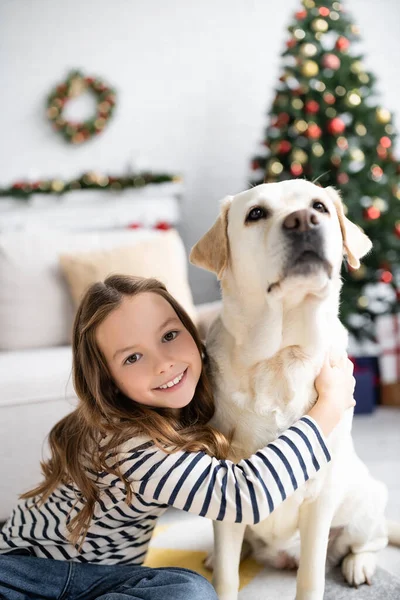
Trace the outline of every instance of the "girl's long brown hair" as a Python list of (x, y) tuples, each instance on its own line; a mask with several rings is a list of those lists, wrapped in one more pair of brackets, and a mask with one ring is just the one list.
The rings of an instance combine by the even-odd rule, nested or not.
[[(80, 548), (87, 534), (100, 491), (93, 473), (105, 471), (120, 478), (125, 486), (127, 504), (131, 501), (132, 493), (129, 483), (117, 467), (110, 467), (106, 461), (106, 456), (126, 441), (138, 435), (148, 436), (158, 446), (171, 453), (178, 450), (191, 451), (202, 451), (222, 459), (228, 454), (229, 442), (225, 436), (207, 424), (215, 412), (211, 387), (206, 368), (206, 353), (195, 326), (186, 312), (168, 292), (163, 284), (156, 280), (120, 275), (111, 275), (103, 282), (94, 283), (88, 290), (81, 301), (74, 321), (72, 346), (73, 352), (73, 384), (78, 397), (77, 408), (57, 423), (49, 433), (50, 459), (41, 463), (44, 481), (33, 489), (23, 494), (21, 498), (39, 497), (39, 503), (43, 503), (60, 484), (71, 484), (78, 487), (84, 507), (67, 523), (71, 542)], [(96, 329), (109, 314), (119, 306), (125, 296), (134, 296), (144, 292), (156, 293), (167, 300), (193, 338), (200, 353), (204, 356), (202, 372), (192, 401), (182, 409), (178, 419), (169, 408), (148, 407), (125, 397), (115, 386), (105, 359), (96, 342)], [(99, 448), (100, 439), (107, 441)]]

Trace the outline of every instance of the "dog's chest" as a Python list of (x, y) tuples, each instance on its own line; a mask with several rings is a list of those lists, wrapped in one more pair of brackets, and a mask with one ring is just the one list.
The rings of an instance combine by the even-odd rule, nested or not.
[(261, 362), (244, 372), (234, 372), (228, 361), (215, 370), (213, 378), (217, 394), (216, 411), (212, 424), (227, 434), (234, 430), (232, 445), (233, 454), (231, 458), (236, 461), (248, 456), (273, 441), (285, 430), (305, 414), (314, 403), (316, 398), (314, 385), (315, 375), (319, 367), (304, 358), (300, 351), (290, 348), (280, 352), (270, 360)]

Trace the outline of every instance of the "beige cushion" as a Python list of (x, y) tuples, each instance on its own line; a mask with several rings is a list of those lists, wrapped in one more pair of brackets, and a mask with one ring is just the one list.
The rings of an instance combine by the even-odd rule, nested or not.
[[(73, 304), (67, 283), (60, 269), (59, 255), (100, 251), (140, 243), (145, 240), (152, 241), (165, 236), (167, 232), (150, 229), (115, 229), (107, 231), (71, 232), (42, 229), (4, 232), (0, 232), (0, 350), (8, 351), (31, 348), (49, 347), (69, 344), (71, 336), (72, 324), (75, 308)], [(180, 239), (175, 237), (176, 243), (176, 262), (179, 272), (186, 274), (187, 260), (185, 249)]]
[(60, 259), (60, 264), (76, 306), (85, 292), (92, 283), (103, 280), (110, 274), (117, 274), (133, 275), (143, 277), (155, 277), (164, 283), (169, 291), (182, 305), (195, 321), (196, 313), (187, 277), (187, 263), (184, 252), (182, 252), (182, 242), (176, 230), (165, 231), (154, 239), (144, 240), (133, 245), (126, 245), (111, 249), (98, 251), (69, 254), (61, 254)]

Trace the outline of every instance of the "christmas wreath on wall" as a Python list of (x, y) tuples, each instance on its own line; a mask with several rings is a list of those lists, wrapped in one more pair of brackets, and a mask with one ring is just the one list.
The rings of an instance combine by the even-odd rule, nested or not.
[[(103, 131), (112, 116), (115, 107), (116, 99), (116, 94), (115, 90), (98, 77), (91, 77), (85, 76), (79, 71), (74, 70), (69, 73), (66, 80), (57, 85), (50, 93), (47, 100), (47, 116), (52, 123), (54, 129), (60, 133), (66, 141), (75, 144), (80, 144), (97, 135)], [(64, 108), (68, 101), (87, 91), (91, 92), (96, 97), (97, 107), (95, 115), (89, 119), (81, 122), (68, 121), (63, 115)]]

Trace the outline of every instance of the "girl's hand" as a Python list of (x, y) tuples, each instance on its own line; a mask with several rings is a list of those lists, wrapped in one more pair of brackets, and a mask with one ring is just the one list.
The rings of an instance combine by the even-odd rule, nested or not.
[(327, 356), (320, 373), (315, 380), (315, 387), (318, 393), (318, 398), (316, 403), (313, 408), (309, 411), (308, 415), (316, 420), (325, 435), (329, 435), (342, 418), (346, 410), (355, 406), (355, 401), (353, 397), (355, 385), (355, 380), (353, 376), (354, 365), (348, 358), (346, 354), (334, 363), (327, 354)]

